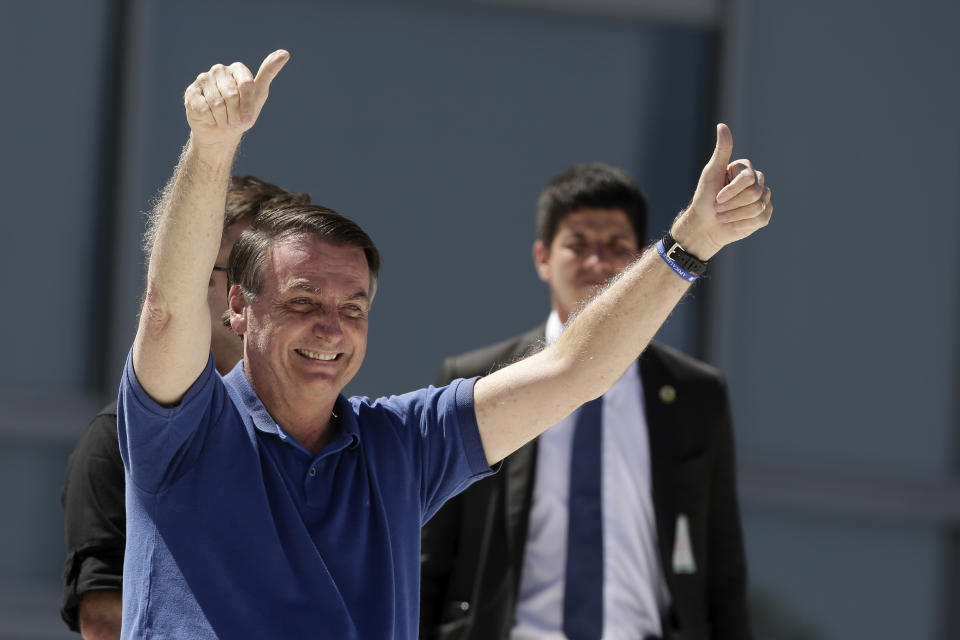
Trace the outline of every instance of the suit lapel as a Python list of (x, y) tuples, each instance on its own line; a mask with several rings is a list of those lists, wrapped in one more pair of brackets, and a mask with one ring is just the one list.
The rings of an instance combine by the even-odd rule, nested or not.
[[(652, 496), (661, 564), (669, 586), (673, 592), (672, 552), (674, 541), (674, 515), (677, 510), (676, 484), (673, 478), (679, 425), (676, 409), (676, 381), (664, 364), (656, 344), (651, 344), (638, 361), (640, 372), (650, 450)], [(535, 439), (507, 458), (501, 473), (504, 490), (504, 513), (509, 554), (515, 571), (514, 575), (519, 579), (527, 533), (535, 472), (537, 448)], [(522, 336), (507, 363), (525, 355), (530, 346), (544, 340), (544, 325)]]
[[(522, 566), (523, 553), (526, 539), (532, 495), (536, 456), (537, 444), (536, 438), (508, 457), (501, 472), (504, 484), (504, 510), (509, 555), (515, 570), (514, 576), (519, 577)], [(532, 346), (543, 342), (545, 334), (545, 325), (541, 325), (526, 334), (519, 340), (509, 362), (511, 362), (527, 354)]]
[(509, 556), (518, 574), (522, 566), (523, 552), (526, 540), (527, 527), (529, 520), (529, 508), (531, 504), (537, 446), (536, 439), (517, 451), (509, 457), (502, 472), (504, 474), (505, 494), (504, 506)]
[(677, 510), (676, 484), (672, 477), (679, 425), (676, 412), (676, 383), (660, 358), (656, 345), (651, 344), (639, 360), (649, 441), (651, 472), (652, 496), (661, 564), (666, 579), (672, 588), (672, 552), (674, 541), (674, 515)]

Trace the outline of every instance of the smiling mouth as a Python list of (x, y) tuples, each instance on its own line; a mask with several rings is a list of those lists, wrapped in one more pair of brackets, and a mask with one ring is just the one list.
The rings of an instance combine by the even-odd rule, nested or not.
[(324, 361), (332, 361), (338, 359), (340, 355), (339, 353), (322, 353), (300, 348), (297, 348), (293, 350), (300, 355), (311, 360)]

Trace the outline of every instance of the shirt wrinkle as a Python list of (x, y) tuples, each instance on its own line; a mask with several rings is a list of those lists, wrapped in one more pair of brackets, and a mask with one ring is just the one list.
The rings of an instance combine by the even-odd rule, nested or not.
[[(205, 638), (256, 637), (416, 638), (418, 625), (419, 543), (426, 494), (436, 507), (489, 469), (482, 451), (472, 403), (473, 381), (460, 381), (444, 389), (425, 389), (372, 402), (364, 398), (337, 398), (339, 434), (314, 457), (292, 438), (281, 440), (282, 429), (269, 416), (243, 372), (242, 363), (222, 379), (209, 367), (188, 392), (177, 412), (157, 413), (142, 403), (130, 359), (120, 394), (120, 430), (128, 476), (142, 474), (145, 483), (161, 488), (154, 494), (128, 482), (128, 571), (124, 583), (124, 638), (151, 636)], [(190, 473), (170, 484), (170, 472), (186, 458), (192, 462)]]

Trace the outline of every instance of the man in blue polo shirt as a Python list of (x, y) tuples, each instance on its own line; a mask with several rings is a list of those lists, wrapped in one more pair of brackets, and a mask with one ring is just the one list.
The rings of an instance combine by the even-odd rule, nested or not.
[(729, 162), (733, 139), (723, 124), (690, 206), (674, 222), (668, 248), (648, 252), (581, 312), (551, 347), (486, 377), (374, 401), (340, 395), (365, 356), (368, 317), (380, 262), (374, 243), (355, 223), (321, 206), (286, 207), (264, 215), (237, 243), (228, 266), (230, 325), (244, 340), (244, 359), (225, 377), (218, 376), (210, 359), (206, 283), (218, 249), (227, 181), (239, 141), (260, 115), (271, 83), (290, 56), (280, 49), (266, 58), (255, 77), (243, 64), (215, 65), (187, 88), (184, 101), (191, 136), (152, 222), (147, 285), (139, 327), (121, 384), (118, 413), (120, 445), (126, 471), (128, 539), (124, 575), (123, 638), (416, 638), (419, 582), (419, 528), (444, 501), (490, 471), (492, 465), (589, 400), (602, 394), (637, 356), (709, 258), (721, 248), (767, 224), (772, 210), (748, 161)]

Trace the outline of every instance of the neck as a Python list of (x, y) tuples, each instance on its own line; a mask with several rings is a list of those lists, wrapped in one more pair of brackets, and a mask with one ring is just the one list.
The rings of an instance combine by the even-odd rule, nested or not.
[(269, 411), (279, 425), (292, 437), (313, 455), (318, 454), (333, 438), (336, 434), (337, 428), (337, 422), (333, 419), (332, 404), (326, 412), (307, 415), (279, 412), (275, 413), (271, 408)]
[(338, 394), (324, 397), (313, 393), (309, 398), (296, 397), (289, 393), (284, 393), (278, 386), (258, 385), (250, 375), (246, 361), (244, 365), (246, 375), (253, 389), (274, 421), (309, 452), (315, 455), (328, 443), (332, 440), (336, 432), (337, 424), (333, 417), (333, 411)]

